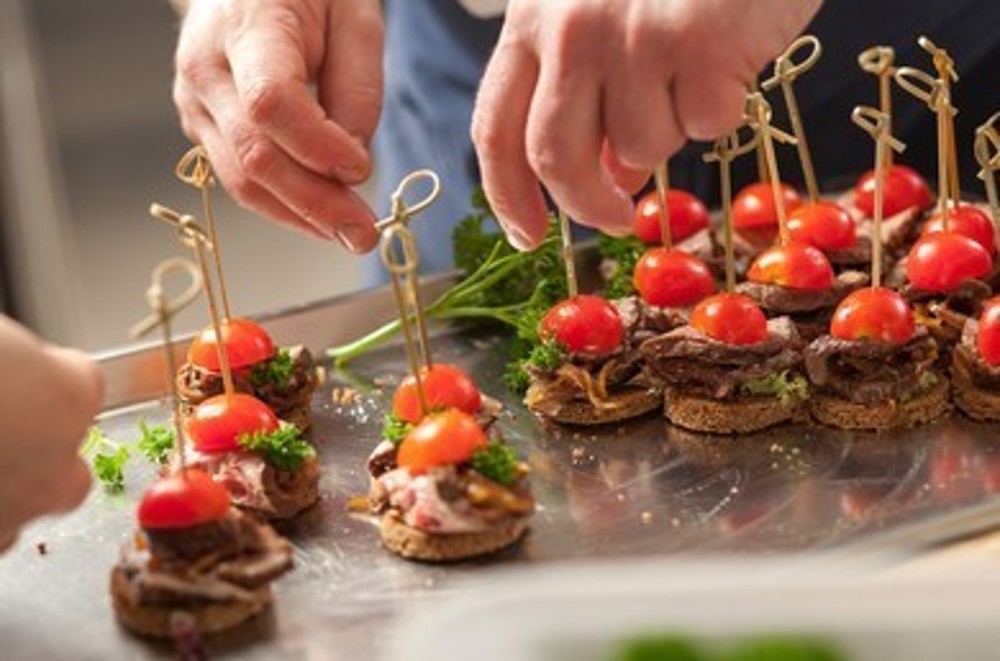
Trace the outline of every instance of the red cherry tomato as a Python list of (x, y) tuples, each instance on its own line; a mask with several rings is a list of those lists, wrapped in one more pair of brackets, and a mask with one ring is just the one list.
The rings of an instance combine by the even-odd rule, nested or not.
[(544, 339), (553, 339), (572, 353), (591, 354), (597, 356), (609, 354), (621, 347), (624, 332), (621, 319), (617, 309), (608, 300), (592, 295), (579, 295), (556, 304), (548, 311), (541, 321), (540, 328), (540, 336)]
[[(747, 186), (740, 191), (733, 202), (733, 224), (735, 228), (740, 229), (760, 228), (779, 224), (771, 183), (759, 182)], [(786, 213), (789, 214), (802, 205), (802, 199), (794, 189), (786, 184), (780, 184)]]
[(187, 528), (221, 519), (227, 515), (230, 510), (230, 498), (227, 490), (202, 470), (191, 468), (182, 473), (173, 474), (158, 480), (146, 491), (137, 511), (138, 524), (144, 529), (170, 529)]
[[(996, 254), (995, 230), (992, 219), (984, 211), (973, 205), (961, 203), (957, 209), (951, 207), (948, 212), (948, 230), (968, 237), (979, 243), (991, 256)], [(944, 231), (943, 220), (941, 214), (936, 214), (923, 226), (922, 235), (932, 234)]]
[(954, 290), (966, 279), (986, 277), (992, 270), (992, 259), (989, 254), (980, 244), (966, 236), (950, 231), (931, 234), (921, 237), (913, 246), (908, 256), (906, 267), (908, 280), (914, 287), (931, 292), (948, 292)]
[(788, 223), (789, 236), (793, 242), (809, 244), (823, 251), (842, 250), (853, 247), (857, 239), (854, 219), (841, 207), (835, 203), (827, 201), (822, 201), (815, 203), (808, 203), (799, 207), (789, 216)]
[(768, 337), (767, 319), (758, 305), (751, 299), (745, 295), (733, 293), (721, 293), (706, 298), (694, 308), (691, 318), (691, 326), (712, 338), (733, 345), (758, 344)]
[[(933, 197), (929, 187), (922, 177), (912, 169), (903, 165), (893, 165), (889, 170), (884, 183), (883, 216), (889, 217), (911, 208), (925, 209), (931, 206)], [(866, 218), (872, 218), (874, 214), (874, 201), (875, 183), (873, 171), (869, 171), (860, 178), (855, 187), (854, 205)]]
[(833, 269), (825, 255), (818, 249), (805, 244), (791, 243), (784, 246), (775, 246), (764, 251), (755, 259), (748, 272), (747, 276), (750, 281), (763, 284), (776, 284), (794, 289), (807, 290), (823, 290), (833, 286), (835, 279)]
[[(679, 242), (709, 226), (709, 212), (704, 203), (691, 193), (676, 189), (669, 189), (667, 195), (667, 203), (672, 241)], [(634, 232), (639, 239), (649, 244), (661, 244), (660, 209), (657, 193), (653, 191), (644, 196), (636, 207), (636, 216)]]
[(979, 327), (977, 339), (978, 350), (984, 361), (993, 366), (1000, 366), (1000, 296), (989, 299), (985, 304), (978, 323)]
[[(234, 318), (222, 323), (221, 328), (223, 343), (232, 369), (250, 366), (271, 358), (275, 352), (273, 341), (269, 335), (261, 326), (247, 319)], [(188, 362), (208, 370), (217, 372), (221, 370), (218, 354), (216, 335), (212, 326), (206, 328), (193, 340), (188, 352)]]
[[(474, 381), (464, 372), (455, 366), (447, 364), (434, 364), (421, 370), (421, 383), (429, 410), (448, 408), (454, 408), (475, 416), (482, 404), (482, 396)], [(399, 418), (410, 423), (417, 423), (422, 418), (420, 402), (416, 380), (411, 373), (402, 381), (395, 393), (393, 403), (393, 412)]]
[(637, 263), (633, 275), (633, 283), (643, 300), (651, 305), (663, 307), (689, 307), (715, 291), (715, 280), (710, 270), (702, 260), (681, 250), (659, 247), (647, 250)]
[(454, 408), (440, 412), (429, 414), (409, 432), (399, 447), (397, 458), (398, 465), (407, 469), (414, 474), (421, 474), (434, 467), (461, 463), (469, 460), (477, 449), (487, 444), (486, 435), (473, 417)]
[(881, 287), (876, 288), (868, 287), (851, 293), (836, 308), (831, 322), (830, 331), (834, 337), (845, 340), (868, 339), (891, 344), (903, 344), (912, 338), (916, 328), (914, 313), (904, 297), (892, 290)]
[(219, 395), (208, 399), (196, 406), (186, 423), (186, 431), (197, 449), (202, 452), (221, 452), (239, 449), (238, 438), (242, 435), (260, 431), (271, 432), (279, 428), (279, 421), (270, 408), (260, 400), (252, 396), (235, 392), (233, 395)]

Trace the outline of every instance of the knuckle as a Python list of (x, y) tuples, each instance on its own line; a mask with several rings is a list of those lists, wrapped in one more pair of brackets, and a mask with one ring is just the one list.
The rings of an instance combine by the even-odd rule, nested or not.
[(269, 79), (261, 79), (253, 82), (249, 85), (244, 97), (247, 113), (251, 121), (260, 124), (267, 124), (273, 120), (280, 107), (284, 93), (283, 84)]
[(237, 142), (236, 149), (237, 160), (241, 169), (249, 178), (259, 180), (267, 178), (279, 161), (280, 156), (277, 146), (267, 138), (258, 134), (251, 134)]
[(549, 183), (564, 180), (570, 172), (561, 156), (561, 152), (551, 143), (535, 141), (529, 141), (527, 156), (530, 167), (542, 181)]

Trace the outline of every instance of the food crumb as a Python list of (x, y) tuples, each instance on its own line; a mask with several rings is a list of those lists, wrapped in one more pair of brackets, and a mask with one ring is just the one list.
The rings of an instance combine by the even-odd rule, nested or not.
[(578, 461), (583, 459), (585, 452), (584, 448), (578, 446), (573, 448), (571, 453), (573, 461)]
[(315, 367), (315, 373), (317, 384), (321, 386), (325, 383), (327, 374), (325, 366), (319, 365)]
[(48, 555), (49, 550), (47, 544), (44, 542), (38, 542), (36, 545), (36, 550), (40, 556), (44, 556)]
[(381, 387), (387, 387), (394, 386), (398, 382), (397, 378), (391, 375), (381, 375), (374, 378), (373, 381), (374, 385)]
[(336, 387), (332, 389), (331, 395), (334, 403), (341, 406), (349, 406), (358, 402), (359, 398), (359, 393), (356, 389), (348, 387)]
[(647, 525), (651, 524), (653, 520), (653, 516), (652, 512), (648, 511), (641, 512), (641, 520), (643, 524)]

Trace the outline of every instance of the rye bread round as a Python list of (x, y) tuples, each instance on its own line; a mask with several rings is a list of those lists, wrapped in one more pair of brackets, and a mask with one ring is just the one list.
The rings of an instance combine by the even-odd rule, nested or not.
[(758, 396), (743, 396), (731, 401), (720, 401), (697, 395), (690, 394), (674, 389), (668, 389), (664, 397), (664, 415), (672, 424), (692, 431), (716, 434), (743, 434), (758, 431), (800, 418), (802, 414), (802, 409), (799, 405), (783, 404), (778, 398)]
[(940, 378), (937, 384), (924, 393), (903, 402), (885, 402), (877, 404), (860, 404), (823, 394), (814, 392), (811, 398), (811, 412), (814, 418), (821, 423), (836, 428), (855, 430), (884, 430), (913, 427), (933, 421), (947, 412), (949, 408), (949, 385), (946, 379)]
[(955, 369), (952, 373), (952, 397), (957, 407), (969, 417), (975, 420), (987, 422), (992, 421), (1000, 421), (1000, 393), (978, 387), (973, 384), (964, 371)]
[(195, 628), (201, 635), (213, 635), (236, 627), (261, 613), (271, 605), (273, 597), (270, 585), (261, 586), (252, 592), (253, 599), (248, 600), (232, 600), (220, 602), (209, 602), (193, 601), (185, 606), (137, 604), (130, 597), (131, 592), (128, 580), (123, 569), (116, 566), (111, 572), (110, 589), (113, 609), (118, 619), (126, 628), (139, 635), (158, 638), (172, 638), (173, 621), (176, 615), (183, 614), (193, 619)]
[(380, 533), (382, 541), (387, 549), (405, 558), (429, 562), (451, 562), (473, 558), (498, 552), (518, 542), (526, 533), (528, 526), (527, 519), (514, 519), (486, 531), (474, 533), (438, 534), (421, 531), (406, 524), (396, 512), (390, 511), (381, 518)]
[(561, 405), (556, 411), (535, 411), (550, 420), (566, 425), (593, 426), (613, 423), (632, 419), (654, 411), (662, 405), (662, 395), (657, 389), (643, 387), (628, 387), (612, 394), (607, 401), (612, 405), (606, 408), (598, 408), (586, 400), (577, 400)]

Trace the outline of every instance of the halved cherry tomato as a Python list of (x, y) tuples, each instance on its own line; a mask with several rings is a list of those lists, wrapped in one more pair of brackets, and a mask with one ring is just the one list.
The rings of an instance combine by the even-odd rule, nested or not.
[(843, 250), (853, 247), (857, 240), (855, 223), (852, 217), (838, 204), (828, 201), (820, 201), (815, 203), (808, 203), (797, 208), (788, 218), (788, 230), (791, 241), (811, 245), (823, 251)]
[[(883, 217), (889, 217), (911, 208), (925, 209), (931, 206), (933, 199), (931, 191), (924, 179), (914, 170), (904, 165), (895, 164), (889, 170), (884, 182)], [(874, 214), (874, 202), (875, 182), (873, 170), (863, 174), (855, 186), (854, 206), (867, 218), (872, 218)]]
[[(979, 208), (970, 204), (960, 203), (957, 208), (949, 208), (948, 213), (948, 230), (969, 237), (981, 245), (991, 256), (996, 254), (996, 232), (991, 218)], [(930, 234), (944, 231), (943, 220), (941, 214), (936, 214), (923, 226), (922, 235)]]
[(735, 293), (720, 293), (707, 298), (697, 305), (692, 313), (690, 324), (696, 329), (714, 339), (733, 345), (758, 344), (768, 337), (767, 319), (760, 307), (747, 296)]
[(539, 334), (544, 339), (553, 339), (572, 353), (589, 354), (596, 356), (606, 355), (615, 351), (621, 346), (624, 332), (620, 315), (616, 307), (605, 299), (595, 295), (579, 295), (561, 302), (552, 307), (541, 320)]
[(851, 293), (836, 308), (831, 322), (830, 331), (834, 337), (845, 340), (855, 340), (866, 339), (893, 344), (903, 344), (912, 338), (916, 328), (914, 313), (904, 297), (892, 290), (881, 287), (867, 287)]
[(784, 246), (775, 246), (764, 251), (753, 262), (747, 274), (749, 281), (764, 284), (774, 284), (801, 290), (823, 290), (832, 286), (836, 279), (830, 262), (820, 250), (809, 245), (796, 243), (791, 243)]
[[(223, 342), (232, 370), (256, 364), (271, 358), (275, 352), (273, 341), (267, 332), (259, 325), (252, 321), (242, 318), (234, 318), (222, 323), (221, 328)], [(213, 327), (209, 326), (203, 330), (193, 341), (188, 350), (188, 362), (208, 370), (217, 372), (221, 370), (218, 354), (216, 335)]]
[(988, 299), (978, 320), (977, 348), (984, 361), (993, 366), (1000, 366), (1000, 296)]
[(239, 393), (231, 395), (222, 394), (212, 397), (199, 404), (188, 418), (186, 424), (186, 431), (197, 449), (202, 452), (221, 452), (239, 449), (238, 439), (241, 435), (259, 432), (271, 432), (279, 428), (279, 421), (270, 408), (262, 401), (250, 395)]
[(409, 432), (399, 447), (397, 455), (397, 464), (415, 474), (421, 474), (434, 467), (461, 463), (469, 460), (477, 449), (487, 444), (486, 435), (473, 417), (454, 408), (439, 412), (429, 414)]
[(158, 480), (146, 491), (138, 507), (137, 516), (139, 524), (143, 529), (170, 529), (187, 528), (221, 519), (227, 515), (230, 510), (230, 497), (225, 487), (215, 481), (206, 473), (199, 469), (189, 468), (183, 473), (175, 473)]
[[(778, 217), (771, 183), (757, 182), (743, 188), (733, 201), (733, 224), (735, 228), (741, 229), (759, 228), (778, 225)], [(786, 213), (789, 214), (802, 205), (802, 200), (798, 193), (789, 185), (782, 183), (781, 188)]]
[[(421, 383), (429, 410), (448, 408), (454, 408), (475, 416), (482, 404), (482, 396), (474, 381), (463, 371), (450, 364), (437, 363), (421, 370)], [(417, 423), (422, 418), (420, 402), (416, 380), (411, 373), (402, 381), (394, 394), (393, 411), (398, 418), (410, 423)]]
[(658, 247), (647, 250), (637, 263), (634, 270), (633, 283), (643, 300), (651, 305), (663, 307), (689, 307), (715, 291), (715, 280), (708, 266), (700, 259), (682, 250)]
[[(676, 189), (669, 189), (667, 193), (667, 203), (672, 241), (677, 242), (682, 241), (699, 231), (709, 226), (709, 211), (702, 201), (687, 191)], [(636, 237), (648, 244), (661, 244), (660, 207), (657, 192), (652, 191), (644, 196), (636, 206), (636, 218), (634, 230)]]
[(911, 249), (907, 259), (906, 267), (908, 280), (914, 287), (931, 292), (948, 292), (954, 290), (966, 279), (983, 278), (992, 271), (992, 259), (989, 253), (978, 243), (969, 237), (950, 231), (929, 234), (920, 238)]

